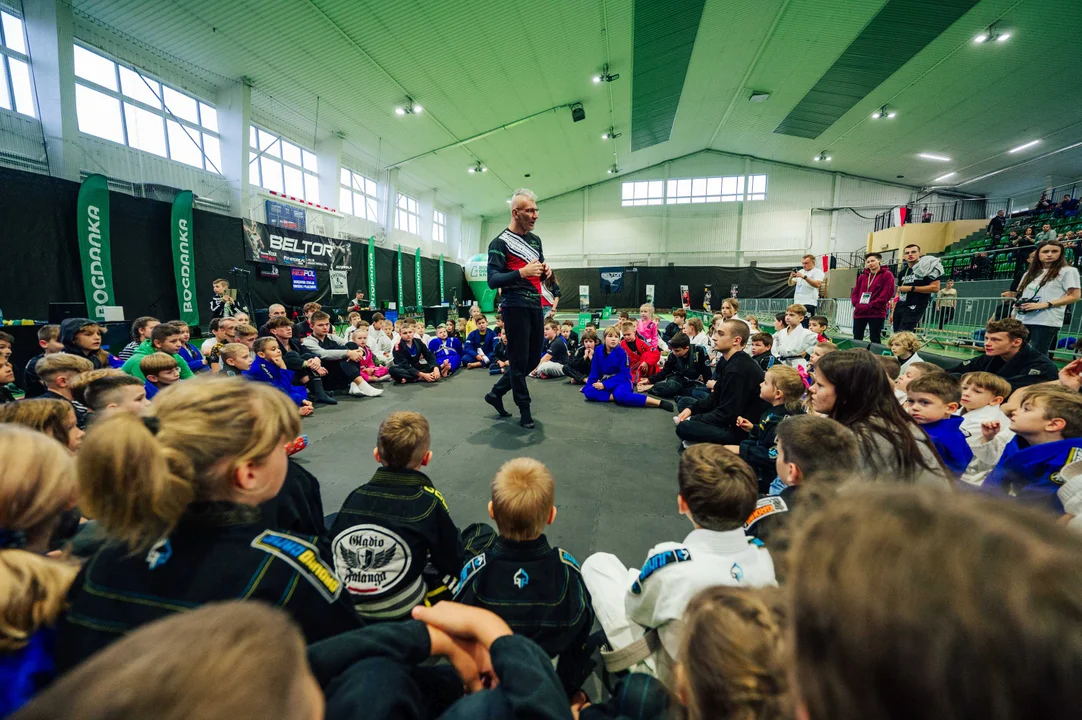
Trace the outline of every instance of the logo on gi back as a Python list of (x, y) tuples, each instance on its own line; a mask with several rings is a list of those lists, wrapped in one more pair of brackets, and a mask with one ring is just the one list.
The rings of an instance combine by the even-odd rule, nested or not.
[(334, 539), (332, 546), (336, 572), (346, 585), (349, 592), (359, 595), (374, 596), (392, 589), (403, 577), (410, 565), (411, 553), (408, 544), (398, 535), (381, 526), (370, 524), (363, 524), (348, 528)]
[(513, 583), (515, 587), (521, 590), (529, 583), (529, 576), (523, 568), (520, 568), (513, 577)]

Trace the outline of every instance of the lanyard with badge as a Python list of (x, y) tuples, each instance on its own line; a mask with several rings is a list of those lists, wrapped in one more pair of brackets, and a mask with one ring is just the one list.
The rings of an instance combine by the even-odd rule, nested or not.
[(858, 304), (863, 305), (869, 304), (871, 300), (871, 295), (870, 288), (871, 288), (875, 278), (879, 271), (875, 273), (869, 274), (867, 277), (867, 284), (868, 290), (861, 294)]

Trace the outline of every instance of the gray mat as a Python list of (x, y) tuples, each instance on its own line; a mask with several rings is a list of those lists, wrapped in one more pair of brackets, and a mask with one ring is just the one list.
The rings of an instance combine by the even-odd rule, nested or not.
[(336, 512), (350, 491), (370, 478), (377, 466), (372, 454), (380, 421), (396, 409), (422, 412), (431, 425), (433, 460), (425, 470), (445, 498), (460, 529), (473, 522), (488, 522), (489, 482), (502, 463), (525, 455), (545, 462), (555, 477), (558, 517), (546, 533), (550, 542), (567, 550), (580, 560), (597, 550), (615, 553), (628, 567), (640, 567), (649, 548), (660, 541), (680, 540), (693, 528), (676, 510), (678, 446), (670, 413), (654, 408), (629, 408), (585, 402), (577, 387), (568, 386), (565, 380), (529, 380), (537, 428), (522, 429), (509, 394), (505, 400), (514, 417), (500, 420), (482, 398), (496, 379), (482, 370), (471, 370), (432, 385), (379, 386), (387, 391), (379, 398), (339, 397), (339, 406), (318, 406), (316, 414), (303, 420), (302, 431), (309, 436), (309, 446), (295, 458), (320, 480), (326, 513)]

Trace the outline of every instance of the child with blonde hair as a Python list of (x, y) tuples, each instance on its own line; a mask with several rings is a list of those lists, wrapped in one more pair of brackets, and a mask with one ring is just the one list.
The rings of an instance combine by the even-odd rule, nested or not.
[(58, 637), (57, 667), (63, 673), (129, 631), (170, 614), (217, 601), (242, 597), (280, 607), (294, 617), (309, 643), (359, 627), (358, 619), (343, 595), (342, 582), (320, 556), (317, 538), (294, 535), (269, 528), (258, 506), (276, 497), (285, 480), (288, 464), (285, 446), (299, 434), (299, 419), (295, 406), (284, 394), (268, 385), (206, 375), (175, 386), (151, 405), (143, 419), (127, 413), (111, 413), (97, 421), (78, 458), (79, 502), (85, 513), (97, 520), (110, 542), (97, 551), (75, 581)]
[(368, 345), (368, 337), (370, 333), (370, 325), (361, 319), (353, 328), (347, 338), (356, 344), (361, 355), (357, 362), (359, 375), (354, 383), (359, 379), (363, 383), (381, 382), (390, 380), (388, 368), (377, 363), (373, 352)]
[(804, 306), (800, 304), (793, 304), (786, 308), (784, 316), (784, 328), (774, 334), (773, 338), (772, 353), (778, 361), (795, 368), (807, 366), (806, 357), (819, 340), (817, 334), (802, 326), (806, 313)]
[(649, 303), (644, 303), (640, 308), (640, 318), (636, 323), (635, 328), (636, 332), (652, 349), (658, 350), (660, 338), (658, 328), (658, 324), (655, 317), (655, 310), (653, 305)]
[(56, 673), (54, 657), (55, 627), (64, 608), (66, 595), (78, 571), (78, 565), (45, 556), (51, 549), (51, 540), (66, 512), (72, 509), (76, 500), (76, 483), (73, 459), (56, 440), (28, 428), (5, 424), (0, 426), (0, 497), (0, 622), (0, 677), (4, 679), (0, 700), (0, 716), (7, 717), (30, 699), (53, 679)]
[(776, 476), (776, 434), (778, 426), (785, 418), (804, 412), (802, 401), (806, 389), (803, 379), (797, 370), (784, 365), (777, 365), (767, 370), (760, 386), (760, 399), (771, 405), (755, 423), (743, 417), (738, 417), (736, 423), (738, 428), (750, 434), (738, 445), (726, 445), (726, 449), (737, 454), (755, 470), (759, 480), (758, 489), (760, 494), (767, 494), (772, 481)]
[(152, 400), (161, 391), (180, 380), (180, 369), (176, 357), (164, 352), (154, 352), (140, 356), (138, 365), (140, 373), (146, 378), (145, 386), (147, 398)]
[(65, 353), (48, 354), (40, 360), (35, 367), (36, 374), (46, 389), (40, 398), (51, 398), (70, 402), (75, 412), (77, 424), (81, 428), (85, 428), (87, 411), (86, 406), (73, 398), (72, 385), (78, 375), (94, 370), (90, 361), (82, 357)]
[(897, 357), (901, 365), (901, 374), (905, 373), (909, 366), (915, 363), (923, 362), (917, 351), (924, 345), (915, 333), (907, 331), (902, 331), (891, 335), (888, 340), (888, 346), (892, 354)]
[(56, 440), (72, 452), (76, 452), (81, 445), (85, 433), (77, 424), (74, 409), (69, 401), (41, 397), (0, 405), (0, 423), (10, 423), (24, 426), (43, 433)]
[(244, 377), (257, 382), (270, 384), (286, 395), (294, 403), (299, 407), (301, 416), (309, 416), (314, 410), (314, 404), (307, 399), (304, 387), (293, 384), (293, 372), (285, 367), (281, 347), (274, 337), (265, 337), (257, 340), (254, 347), (257, 356), (249, 368), (243, 373)]
[(613, 402), (617, 404), (636, 407), (658, 407), (671, 412), (675, 406), (670, 401), (635, 392), (627, 354), (620, 345), (622, 336), (621, 330), (616, 325), (605, 329), (603, 344), (594, 352), (590, 372), (581, 391), (589, 402)]

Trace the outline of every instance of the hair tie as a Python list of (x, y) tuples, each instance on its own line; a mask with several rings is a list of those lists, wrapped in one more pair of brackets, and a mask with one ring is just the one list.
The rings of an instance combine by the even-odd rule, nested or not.
[(157, 435), (161, 426), (159, 418), (151, 416), (143, 416), (142, 421), (145, 426), (153, 435)]
[(0, 528), (0, 549), (21, 549), (25, 547), (26, 543), (26, 535), (24, 531), (18, 530), (13, 531)]

